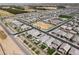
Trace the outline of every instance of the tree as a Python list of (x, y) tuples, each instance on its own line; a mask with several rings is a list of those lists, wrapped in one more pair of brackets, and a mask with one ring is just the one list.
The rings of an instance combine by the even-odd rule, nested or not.
[(30, 34), (26, 37), (30, 39), (32, 38), (32, 35)]
[(9, 24), (5, 23), (6, 26), (9, 26), (7, 25)]
[(26, 44), (28, 44), (28, 42), (26, 40), (22, 41)]
[(31, 43), (29, 46), (30, 47), (32, 47)]
[(40, 51), (36, 50), (38, 51), (35, 51), (36, 54), (40, 54)]
[(31, 49), (34, 51), (37, 49), (34, 47)]

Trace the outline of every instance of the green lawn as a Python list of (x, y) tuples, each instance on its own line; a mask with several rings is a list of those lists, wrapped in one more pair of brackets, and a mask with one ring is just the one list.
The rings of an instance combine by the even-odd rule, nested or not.
[(72, 16), (64, 15), (59, 15), (60, 18), (65, 18), (69, 19), (73, 17)]
[(48, 46), (47, 53), (47, 54), (52, 55), (55, 51), (55, 49), (53, 49), (49, 47)]
[(45, 49), (47, 46), (44, 42), (41, 46), (41, 49)]

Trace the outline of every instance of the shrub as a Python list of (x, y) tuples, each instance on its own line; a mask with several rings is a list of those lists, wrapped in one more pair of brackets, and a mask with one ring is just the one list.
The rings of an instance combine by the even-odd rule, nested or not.
[(29, 46), (30, 47), (32, 47), (31, 43)]

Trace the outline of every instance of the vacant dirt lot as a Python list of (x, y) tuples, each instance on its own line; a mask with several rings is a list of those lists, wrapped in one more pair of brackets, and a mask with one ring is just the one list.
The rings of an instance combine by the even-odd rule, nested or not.
[(33, 24), (33, 25), (43, 30), (46, 30), (52, 27), (54, 27), (54, 25), (48, 24), (40, 21)]

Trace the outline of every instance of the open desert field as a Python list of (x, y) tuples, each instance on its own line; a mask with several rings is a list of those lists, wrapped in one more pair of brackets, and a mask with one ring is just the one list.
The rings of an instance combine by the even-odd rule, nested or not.
[[(13, 37), (12, 39), (0, 25), (0, 49), (1, 53), (0, 54), (3, 54), (5, 53), (2, 53), (2, 50), (6, 53), (5, 54), (6, 54), (9, 55), (10, 53), (10, 55), (13, 54), (25, 54), (23, 52), (13, 40)], [(2, 49), (2, 48), (3, 48), (4, 49)]]
[(14, 14), (8, 12), (3, 10), (0, 10), (0, 16), (13, 16)]

